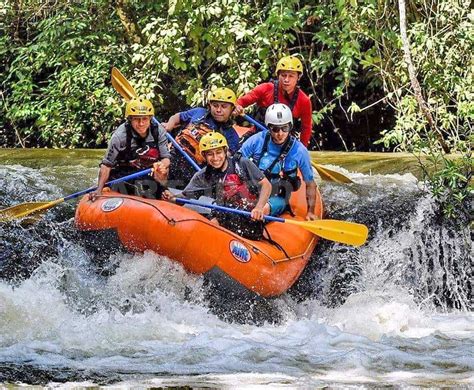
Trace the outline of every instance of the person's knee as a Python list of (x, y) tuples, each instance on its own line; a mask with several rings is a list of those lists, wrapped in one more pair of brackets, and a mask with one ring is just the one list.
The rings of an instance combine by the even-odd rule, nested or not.
[(286, 199), (278, 196), (271, 196), (269, 200), (267, 204), (268, 204), (270, 209), (269, 211), (269, 215), (275, 216), (279, 216), (280, 215), (286, 210), (287, 206)]
[[(143, 180), (138, 183), (135, 184), (137, 184), (136, 195), (146, 198), (151, 199), (156, 199), (158, 194), (159, 183), (153, 180)], [(161, 190), (160, 192), (159, 196), (160, 194), (161, 196)]]
[(133, 194), (133, 184), (126, 182), (120, 182), (111, 186), (111, 190), (112, 190), (119, 193), (123, 195), (128, 195)]

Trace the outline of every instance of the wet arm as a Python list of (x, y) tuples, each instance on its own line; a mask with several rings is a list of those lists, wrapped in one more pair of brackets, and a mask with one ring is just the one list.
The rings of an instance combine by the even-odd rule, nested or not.
[(310, 213), (314, 214), (315, 210), (315, 203), (317, 188), (316, 183), (313, 181), (304, 182), (306, 183), (306, 197), (308, 208), (308, 213)]
[(267, 203), (270, 196), (272, 190), (272, 186), (268, 179), (264, 178), (258, 183), (260, 187), (260, 192), (259, 196), (258, 201), (255, 207), (264, 209), (263, 208), (266, 204)]
[(180, 125), (180, 113), (178, 112), (170, 117), (168, 121), (164, 123), (162, 123), (163, 127), (169, 132), (173, 130), (175, 128)]
[(101, 164), (100, 167), (98, 178), (98, 184), (96, 190), (90, 193), (89, 198), (92, 202), (93, 201), (95, 200), (97, 196), (101, 195), (104, 187), (108, 180), (110, 175), (111, 167), (108, 166), (104, 164)]

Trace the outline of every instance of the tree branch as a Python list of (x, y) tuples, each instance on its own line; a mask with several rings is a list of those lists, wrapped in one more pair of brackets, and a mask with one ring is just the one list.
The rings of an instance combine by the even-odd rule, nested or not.
[(131, 42), (137, 43), (141, 43), (142, 39), (140, 30), (137, 24), (129, 15), (128, 4), (128, 0), (116, 0), (115, 5), (116, 3), (115, 9), (119, 18), (123, 25)]
[(422, 90), (416, 75), (416, 71), (411, 58), (410, 45), (407, 34), (406, 23), (406, 11), (405, 0), (398, 0), (400, 21), (400, 30), (402, 43), (404, 54), (404, 59), (407, 64), (412, 88), (421, 111), (427, 120), (430, 127), (434, 132), (437, 138), (437, 139), (445, 153), (449, 153), (450, 149), (446, 143), (441, 132), (437, 127), (430, 110), (425, 100), (422, 95)]

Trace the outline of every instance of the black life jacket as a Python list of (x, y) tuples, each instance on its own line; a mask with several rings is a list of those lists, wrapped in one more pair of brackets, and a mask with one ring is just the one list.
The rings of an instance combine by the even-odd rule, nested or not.
[[(160, 161), (160, 154), (158, 146), (159, 137), (157, 124), (151, 123), (149, 130), (153, 138), (153, 141), (145, 141), (149, 137), (142, 138), (133, 136), (133, 130), (129, 122), (125, 123), (126, 133), (126, 145), (124, 150), (120, 151), (117, 157), (117, 163), (113, 169), (115, 171), (119, 171), (123, 173), (127, 173), (146, 169), (152, 167), (154, 163)], [(132, 148), (132, 139), (135, 138), (136, 145)]]
[[(288, 199), (292, 191), (297, 191), (301, 185), (301, 180), (297, 174), (297, 167), (289, 170), (284, 170), (284, 163), (287, 156), (296, 141), (294, 137), (290, 135), (282, 146), (279, 154), (274, 160), (263, 172), (272, 185), (272, 195), (277, 195)], [(260, 168), (260, 160), (268, 150), (268, 145), (271, 139), (270, 131), (268, 132), (265, 137), (260, 156), (254, 163)], [(271, 172), (277, 163), (280, 163), (280, 172), (276, 173)]]

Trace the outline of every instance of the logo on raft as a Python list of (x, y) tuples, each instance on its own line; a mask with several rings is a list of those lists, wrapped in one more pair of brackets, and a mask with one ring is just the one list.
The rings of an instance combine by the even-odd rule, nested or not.
[(107, 199), (101, 206), (101, 210), (105, 212), (110, 212), (115, 210), (120, 207), (123, 203), (123, 198), (109, 198), (111, 199)]
[(234, 240), (230, 242), (230, 250), (234, 258), (240, 262), (246, 263), (250, 261), (251, 257), (250, 251), (246, 248), (247, 247), (238, 241)]

